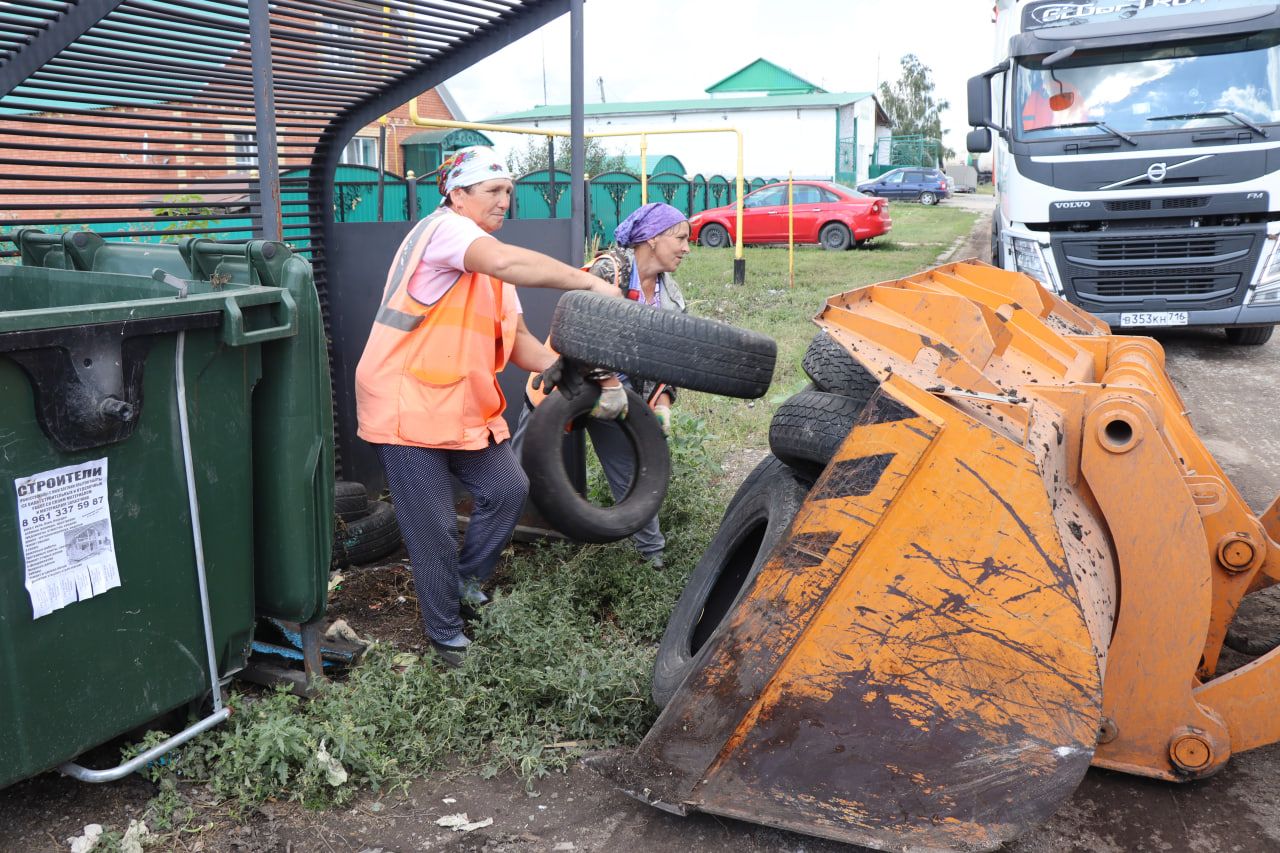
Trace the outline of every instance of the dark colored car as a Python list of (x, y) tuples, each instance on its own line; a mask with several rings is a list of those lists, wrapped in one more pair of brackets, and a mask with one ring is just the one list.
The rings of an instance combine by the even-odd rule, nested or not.
[(857, 187), (859, 192), (884, 198), (917, 201), (926, 205), (934, 205), (951, 194), (951, 184), (945, 173), (937, 169), (921, 167), (902, 167), (890, 171), (873, 180), (861, 182)]
[[(791, 210), (795, 243), (818, 243), (830, 250), (846, 249), (888, 232), (892, 225), (886, 200), (867, 197), (846, 186), (824, 181), (795, 181), (793, 185)], [(787, 183), (765, 185), (743, 197), (743, 244), (782, 243), (788, 242), (788, 212)], [(707, 247), (727, 247), (736, 240), (736, 206), (728, 205), (706, 210), (691, 217), (691, 239)]]

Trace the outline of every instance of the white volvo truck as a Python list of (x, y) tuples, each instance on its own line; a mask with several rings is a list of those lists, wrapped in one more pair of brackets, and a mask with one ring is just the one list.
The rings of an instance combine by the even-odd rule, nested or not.
[(969, 151), (992, 153), (998, 207), (993, 220), (993, 261), (1004, 268), (1022, 270), (1118, 329), (1197, 325), (1225, 328), (1228, 340), (1238, 344), (1264, 344), (1280, 318), (1280, 5), (1256, 0), (999, 0), (997, 7), (997, 64), (969, 82)]

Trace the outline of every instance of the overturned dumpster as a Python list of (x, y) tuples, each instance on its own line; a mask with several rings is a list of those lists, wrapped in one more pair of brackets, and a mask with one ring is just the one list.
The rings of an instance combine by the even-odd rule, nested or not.
[[(1196, 435), (1153, 339), (1113, 336), (1102, 322), (1049, 294), (1023, 275), (968, 261), (832, 297), (817, 318), (825, 348), (835, 342), (853, 369), (839, 376), (847, 388), (824, 387), (815, 369), (809, 421), (793, 417), (772, 433), (775, 454), (747, 479), (672, 617), (655, 672), (655, 695), (665, 710), (634, 755), (598, 757), (594, 765), (633, 795), (675, 812), (706, 811), (887, 850), (991, 850), (1046, 819), (1072, 793), (1090, 764), (1177, 782), (1211, 775), (1235, 753), (1280, 739), (1274, 708), (1280, 689), (1275, 650), (1226, 675), (1216, 674), (1223, 639), (1243, 595), (1273, 584), (1280, 573), (1277, 506), (1255, 517)], [(853, 397), (861, 387), (868, 393), (844, 409), (821, 396)], [(856, 372), (880, 384), (847, 380)], [(841, 427), (839, 411), (857, 411)]]

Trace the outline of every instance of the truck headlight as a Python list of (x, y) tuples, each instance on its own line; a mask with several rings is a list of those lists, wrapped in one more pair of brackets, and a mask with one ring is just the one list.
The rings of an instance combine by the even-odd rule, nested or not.
[(1270, 246), (1268, 259), (1262, 275), (1256, 288), (1246, 298), (1247, 304), (1280, 302), (1280, 235), (1272, 235), (1267, 239)]
[(1263, 254), (1267, 260), (1257, 284), (1244, 298), (1244, 305), (1257, 305), (1263, 302), (1280, 302), (1280, 234), (1271, 234), (1267, 239), (1267, 246)]
[(1027, 274), (1040, 282), (1052, 292), (1059, 293), (1059, 288), (1048, 271), (1044, 261), (1041, 247), (1038, 242), (1024, 238), (1013, 238), (1012, 243), (1015, 267), (1017, 271)]

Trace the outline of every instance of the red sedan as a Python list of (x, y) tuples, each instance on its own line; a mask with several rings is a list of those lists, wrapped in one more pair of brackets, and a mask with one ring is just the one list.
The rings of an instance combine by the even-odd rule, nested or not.
[[(843, 185), (822, 181), (793, 182), (794, 241), (798, 243), (818, 243), (828, 250), (843, 250), (889, 232), (892, 224), (886, 200), (864, 195)], [(788, 223), (787, 184), (779, 183), (764, 186), (743, 197), (743, 244), (786, 243), (788, 239)], [(736, 240), (736, 207), (729, 205), (706, 210), (691, 217), (691, 239), (706, 247), (727, 247)]]

